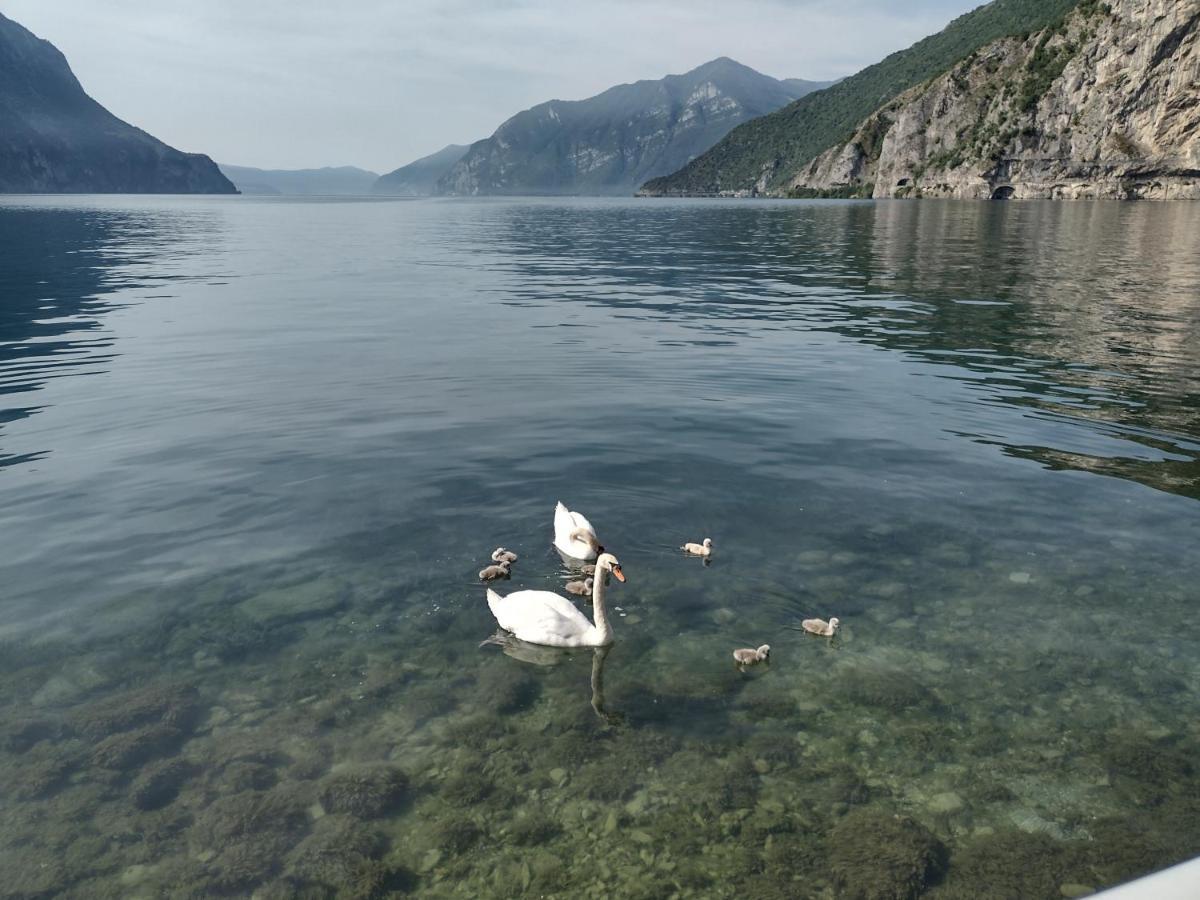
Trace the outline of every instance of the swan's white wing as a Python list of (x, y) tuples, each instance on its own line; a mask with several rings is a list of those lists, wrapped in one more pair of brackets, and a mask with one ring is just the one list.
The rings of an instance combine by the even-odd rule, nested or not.
[(585, 560), (595, 558), (595, 552), (590, 544), (584, 541), (571, 539), (571, 533), (579, 528), (584, 528), (594, 536), (596, 532), (583, 514), (569, 511), (560, 500), (556, 506), (554, 523), (555, 531), (554, 546), (569, 558)]
[(579, 512), (571, 511), (569, 514), (576, 528), (583, 528), (595, 536), (596, 532), (594, 528), (585, 516)]
[(568, 646), (593, 628), (592, 622), (566, 598), (549, 591), (523, 590), (502, 597), (490, 589), (487, 596), (489, 605), (499, 625), (523, 640), (551, 646)]
[(570, 541), (569, 536), (571, 531), (575, 528), (573, 516), (561, 501), (556, 504), (554, 520), (555, 544), (567, 545)]

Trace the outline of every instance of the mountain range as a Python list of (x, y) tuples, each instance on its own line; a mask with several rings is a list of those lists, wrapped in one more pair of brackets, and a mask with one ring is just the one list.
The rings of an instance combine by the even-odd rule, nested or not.
[(235, 187), (206, 155), (180, 152), (110, 113), (84, 91), (60, 50), (0, 13), (0, 192), (15, 193), (95, 192), (176, 193), (236, 193)]
[(724, 56), (679, 75), (615, 86), (591, 98), (577, 101), (551, 100), (511, 116), (488, 138), (474, 143), (437, 181), (434, 193), (454, 195), (603, 194), (629, 195), (649, 177), (675, 170), (713, 145), (737, 125), (772, 111), (830, 83), (771, 78)]
[(243, 194), (270, 195), (361, 195), (369, 193), (379, 177), (377, 173), (351, 166), (288, 170), (270, 170), (232, 165), (221, 163), (218, 168)]
[(419, 159), (382, 176), (372, 185), (372, 193), (397, 196), (428, 196), (436, 193), (438, 183), (463, 157), (470, 148), (466, 145), (457, 145), (451, 144), (434, 153)]
[(972, 52), (1001, 37), (1037, 31), (1060, 19), (1079, 0), (995, 0), (955, 19), (946, 28), (823, 90), (810, 94), (770, 114), (741, 125), (701, 155), (675, 172), (647, 181), (641, 192), (648, 195), (682, 195), (736, 193), (780, 194), (803, 167), (828, 148), (851, 137), (862, 121), (880, 106), (909, 89), (939, 75)]

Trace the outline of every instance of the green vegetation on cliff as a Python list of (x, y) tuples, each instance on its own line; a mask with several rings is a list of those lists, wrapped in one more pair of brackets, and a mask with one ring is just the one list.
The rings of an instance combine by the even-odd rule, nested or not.
[(642, 189), (650, 194), (697, 194), (752, 189), (765, 173), (767, 190), (772, 190), (827, 148), (849, 139), (862, 121), (880, 106), (909, 88), (938, 75), (980, 47), (1004, 36), (1039, 30), (1061, 18), (1078, 0), (996, 0), (954, 20), (942, 31), (896, 53), (825, 90), (810, 94), (774, 112), (740, 125), (706, 153), (673, 174), (648, 181)]

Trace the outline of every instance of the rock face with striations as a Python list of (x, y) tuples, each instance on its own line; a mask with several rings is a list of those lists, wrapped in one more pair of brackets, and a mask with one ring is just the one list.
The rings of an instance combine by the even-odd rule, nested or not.
[(819, 193), (881, 197), (1200, 199), (1200, 0), (1085, 0), (1062, 22), (1027, 37), (1002, 39), (969, 56), (943, 76), (903, 94), (867, 118), (850, 141), (826, 151), (788, 185), (794, 196)]
[(207, 156), (176, 151), (150, 135), (118, 119), (85, 93), (61, 52), (0, 13), (0, 192), (16, 193), (104, 192), (117, 193), (236, 193), (236, 189)]
[(827, 84), (790, 79), (781, 82), (727, 58), (719, 58), (682, 75), (618, 86), (582, 101), (553, 100), (521, 112), (504, 122), (490, 138), (474, 143), (463, 158), (438, 182), (438, 193), (462, 195), (491, 194), (631, 194), (645, 179), (673, 171), (712, 146), (738, 124), (771, 111)]
[(865, 117), (898, 95), (947, 71), (970, 53), (999, 38), (1040, 30), (1074, 7), (1079, 0), (993, 0), (953, 20), (942, 30), (821, 91), (812, 93), (772, 113), (738, 126), (714, 147), (674, 173), (647, 181), (640, 193), (650, 196), (749, 194), (778, 195), (794, 177), (818, 155), (845, 140)]

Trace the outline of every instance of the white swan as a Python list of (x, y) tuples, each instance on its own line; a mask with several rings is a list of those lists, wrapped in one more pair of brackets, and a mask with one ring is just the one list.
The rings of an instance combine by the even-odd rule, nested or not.
[(556, 506), (554, 520), (555, 535), (553, 545), (564, 555), (576, 560), (593, 560), (603, 549), (599, 544), (595, 530), (588, 520), (581, 513), (569, 511), (560, 500)]
[(626, 581), (619, 562), (612, 554), (602, 553), (597, 560), (597, 571), (592, 588), (592, 600), (595, 618), (594, 624), (567, 598), (549, 591), (522, 590), (503, 597), (489, 588), (487, 592), (488, 604), (500, 627), (527, 642), (546, 646), (563, 647), (608, 646), (613, 640), (604, 602), (604, 572), (611, 572), (620, 581)]
[(691, 555), (706, 557), (710, 556), (712, 552), (713, 543), (711, 538), (705, 538), (701, 544), (690, 542), (686, 543), (679, 548)]

